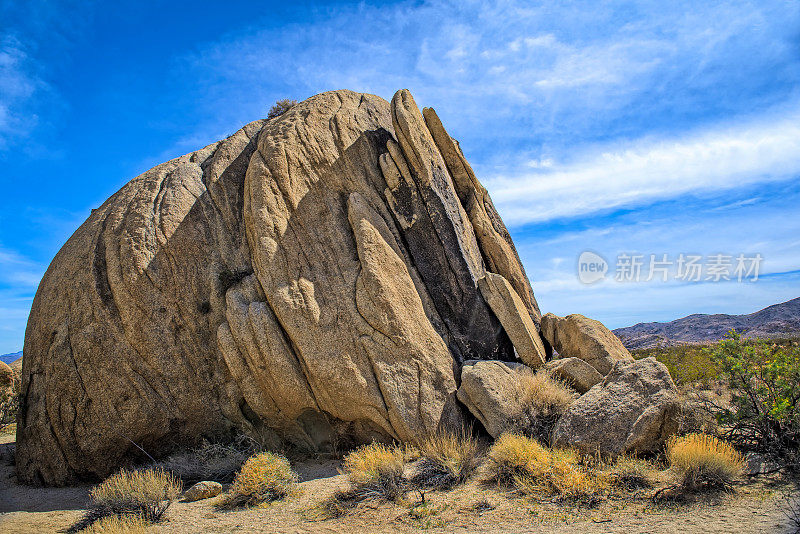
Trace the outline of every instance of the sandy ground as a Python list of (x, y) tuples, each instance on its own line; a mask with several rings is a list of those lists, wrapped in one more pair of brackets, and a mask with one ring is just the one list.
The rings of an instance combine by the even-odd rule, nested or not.
[[(252, 509), (218, 512), (212, 499), (193, 503), (175, 502), (168, 511), (164, 522), (151, 528), (153, 533), (219, 533), (250, 532), (277, 533), (373, 533), (377, 532), (408, 533), (418, 532), (547, 533), (579, 533), (586, 534), (615, 533), (790, 533), (796, 531), (782, 511), (787, 485), (763, 480), (738, 487), (734, 492), (701, 497), (697, 502), (655, 506), (647, 498), (607, 501), (593, 509), (578, 509), (550, 503), (537, 503), (473, 482), (450, 492), (425, 492), (425, 504), (420, 504), (420, 495), (411, 493), (404, 505), (386, 504), (363, 505), (344, 517), (329, 520), (323, 517), (318, 504), (346, 483), (343, 476), (338, 474), (338, 462), (331, 460), (317, 460), (295, 465), (301, 479), (297, 493), (284, 501)], [(11, 465), (5, 459), (0, 467), (0, 533), (61, 532), (79, 518), (87, 502), (89, 487), (36, 489), (17, 485)], [(0, 443), (11, 441), (12, 437), (0, 436)]]

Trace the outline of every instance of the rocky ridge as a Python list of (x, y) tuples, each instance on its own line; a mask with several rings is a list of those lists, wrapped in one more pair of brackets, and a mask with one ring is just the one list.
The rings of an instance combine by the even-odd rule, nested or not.
[(715, 342), (724, 337), (732, 328), (746, 337), (755, 338), (773, 338), (800, 337), (800, 297), (786, 302), (769, 306), (754, 313), (741, 315), (713, 314), (695, 314), (669, 322), (639, 323), (635, 325), (613, 330), (629, 350), (652, 348), (660, 346), (671, 346)]

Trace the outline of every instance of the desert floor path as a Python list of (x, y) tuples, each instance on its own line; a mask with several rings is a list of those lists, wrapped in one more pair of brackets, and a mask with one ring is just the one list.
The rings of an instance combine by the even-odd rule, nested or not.
[[(175, 502), (167, 513), (165, 521), (150, 530), (155, 533), (355, 533), (398, 532), (564, 533), (598, 534), (603, 533), (794, 533), (791, 523), (781, 511), (788, 485), (761, 482), (739, 487), (736, 492), (708, 497), (691, 504), (654, 507), (647, 501), (608, 501), (591, 510), (577, 510), (551, 504), (534, 503), (474, 482), (447, 493), (425, 492), (426, 506), (414, 505), (420, 496), (410, 493), (407, 505), (379, 504), (361, 506), (345, 517), (321, 520), (319, 504), (337, 489), (346, 485), (345, 476), (338, 474), (340, 462), (333, 460), (311, 460), (293, 465), (301, 478), (297, 494), (284, 501), (258, 508), (232, 511), (218, 511), (212, 499), (191, 503)], [(63, 531), (79, 518), (87, 503), (89, 486), (65, 488), (33, 488), (17, 485), (12, 467), (5, 460), (0, 468), (0, 532), (6, 534)], [(2, 441), (9, 443), (13, 437), (4, 435)]]

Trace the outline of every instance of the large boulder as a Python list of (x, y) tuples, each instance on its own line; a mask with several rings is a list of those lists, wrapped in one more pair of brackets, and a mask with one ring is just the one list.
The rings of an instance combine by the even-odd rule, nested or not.
[(553, 360), (546, 364), (546, 369), (555, 377), (561, 380), (573, 388), (580, 393), (585, 393), (595, 385), (603, 381), (603, 376), (593, 367), (586, 362), (578, 358), (571, 357)]
[(524, 392), (520, 386), (524, 374), (533, 374), (532, 370), (523, 364), (499, 361), (466, 361), (462, 369), (461, 384), (458, 390), (458, 398), (480, 422), (488, 433), (495, 438), (514, 426), (514, 418), (524, 411)]
[(556, 445), (574, 447), (587, 453), (599, 452), (604, 455), (615, 456), (626, 453), (655, 452), (661, 449), (666, 439), (678, 430), (680, 406), (677, 390), (666, 367), (654, 358), (650, 357), (636, 361), (618, 361), (601, 384), (596, 385), (578, 399), (564, 414), (555, 426), (553, 440)]
[(331, 449), (336, 443), (417, 439), (461, 419), (455, 396), (461, 362), (472, 359), (514, 359), (514, 348), (505, 329), (477, 285), (490, 271), (507, 280), (523, 304), (513, 307), (538, 324), (540, 313), (509, 234), (457, 145), (430, 109), (421, 114), (409, 92), (402, 89), (389, 102), (372, 95), (339, 90), (314, 96), (275, 118), (253, 122), (222, 141), (160, 165), (135, 178), (95, 210), (56, 255), (36, 292), (25, 337), (22, 401), (18, 427), (17, 474), (26, 483), (62, 484), (105, 476), (126, 462), (167, 453), (174, 447), (195, 445), (201, 438), (222, 439), (241, 428), (271, 443), (314, 450)]
[(562, 318), (549, 312), (541, 318), (541, 331), (542, 335), (561, 357), (576, 357), (587, 362), (603, 375), (607, 375), (616, 361), (633, 361), (632, 356), (617, 337), (599, 321), (591, 319), (579, 314), (572, 314)]

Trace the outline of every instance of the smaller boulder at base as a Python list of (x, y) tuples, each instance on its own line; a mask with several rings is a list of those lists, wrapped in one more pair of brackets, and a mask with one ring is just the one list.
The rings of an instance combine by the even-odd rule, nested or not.
[(636, 361), (618, 361), (603, 382), (582, 395), (565, 413), (554, 427), (553, 443), (558, 446), (571, 446), (589, 454), (597, 452), (614, 457), (625, 453), (655, 452), (661, 449), (666, 439), (677, 431), (680, 407), (676, 388), (665, 365), (651, 357)]
[(222, 492), (222, 486), (219, 482), (213, 481), (202, 481), (195, 484), (184, 493), (183, 500), (186, 502), (193, 502), (214, 497), (218, 495)]
[(591, 319), (579, 314), (572, 314), (562, 318), (549, 312), (541, 318), (541, 334), (557, 352), (561, 358), (572, 357), (580, 358), (590, 364), (602, 375), (607, 375), (616, 361), (633, 361), (633, 357), (616, 336), (599, 321)]
[(593, 367), (586, 362), (578, 358), (569, 357), (551, 361), (546, 365), (546, 369), (550, 371), (551, 375), (563, 381), (578, 392), (582, 394), (588, 391), (595, 385), (603, 381), (603, 376)]
[(462, 370), (461, 384), (456, 396), (482, 424), (489, 434), (496, 438), (511, 426), (514, 417), (523, 410), (523, 394), (519, 386), (521, 373), (534, 373), (531, 369), (523, 364), (493, 360), (472, 360), (464, 362)]

